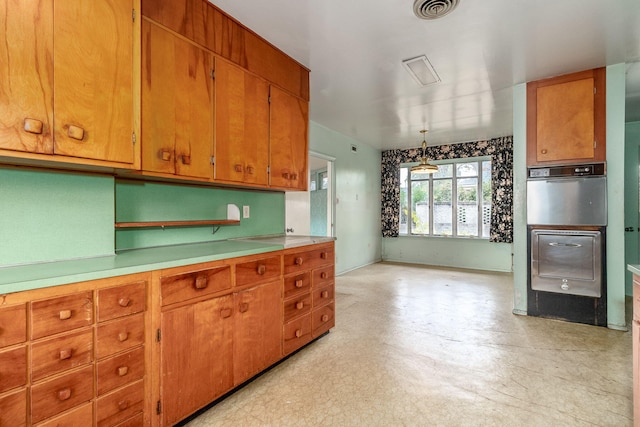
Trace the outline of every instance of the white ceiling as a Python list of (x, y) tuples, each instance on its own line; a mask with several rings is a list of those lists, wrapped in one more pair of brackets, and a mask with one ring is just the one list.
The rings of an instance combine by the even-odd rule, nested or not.
[[(418, 19), (413, 13), (413, 0), (209, 0), (311, 70), (311, 120), (376, 148), (383, 149), (417, 147), (421, 141), (420, 129), (428, 128), (428, 145), (470, 141), (512, 134), (512, 87), (533, 80), (619, 63), (627, 63), (627, 121), (640, 120), (640, 31), (640, 0), (461, 0), (457, 9), (440, 19), (431, 21)], [(441, 79), (441, 83), (420, 88), (401, 65), (402, 60), (425, 54)]]

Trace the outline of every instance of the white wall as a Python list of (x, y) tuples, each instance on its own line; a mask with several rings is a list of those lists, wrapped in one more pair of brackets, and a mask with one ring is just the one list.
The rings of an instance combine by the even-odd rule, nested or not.
[[(330, 156), (335, 158), (335, 201), (336, 273), (342, 273), (379, 261), (381, 257), (381, 195), (381, 152), (365, 144), (359, 143), (351, 138), (310, 121), (310, 151)], [(353, 153), (351, 149), (352, 144), (357, 146), (357, 152)]]

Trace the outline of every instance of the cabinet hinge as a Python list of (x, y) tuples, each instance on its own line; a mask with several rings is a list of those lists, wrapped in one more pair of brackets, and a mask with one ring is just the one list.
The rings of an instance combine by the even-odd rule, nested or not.
[(215, 156), (211, 156), (210, 159), (210, 164), (215, 165)]
[(136, 135), (135, 132), (136, 131), (132, 132), (132, 143), (135, 145), (137, 141)]
[(210, 72), (210, 78), (213, 80), (215, 80), (215, 69), (211, 69)]
[(135, 22), (136, 18), (136, 13), (135, 9), (132, 9), (132, 21)]
[(156, 410), (156, 414), (159, 415), (161, 414), (161, 401), (159, 400), (157, 401)]
[(159, 342), (161, 341), (161, 330), (159, 329), (157, 329), (156, 337), (156, 341)]

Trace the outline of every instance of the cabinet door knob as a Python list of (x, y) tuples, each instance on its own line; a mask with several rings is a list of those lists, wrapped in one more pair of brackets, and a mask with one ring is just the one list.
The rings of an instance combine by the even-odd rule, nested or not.
[(197, 289), (204, 289), (208, 287), (208, 278), (205, 276), (198, 276), (195, 281), (194, 286)]
[(542, 149), (541, 152), (541, 154), (547, 154), (547, 149)]
[(321, 278), (322, 279), (326, 279), (328, 276), (326, 272), (321, 272), (320, 276)]
[(321, 317), (321, 321), (323, 322), (327, 322), (329, 318), (330, 317), (326, 314), (323, 314)]
[(328, 298), (329, 293), (327, 293), (329, 292), (325, 290), (321, 292), (321, 297), (324, 298)]
[(119, 342), (123, 342), (127, 340), (128, 338), (128, 333), (126, 332), (120, 332), (118, 335), (118, 340)]
[(295, 265), (298, 265), (299, 266), (303, 264), (303, 258), (301, 257), (296, 257), (294, 261)]
[(296, 173), (292, 173), (290, 179), (293, 180), (297, 180), (297, 176), (298, 177)]
[(282, 175), (283, 178), (287, 180), (291, 179), (290, 178), (290, 174), (287, 172), (283, 172)]
[(295, 337), (298, 338), (302, 336), (302, 331), (301, 329), (297, 329), (295, 332)]
[(243, 313), (247, 312), (249, 308), (249, 304), (247, 303), (243, 303), (241, 304), (240, 305), (239, 310), (242, 314)]
[(229, 308), (225, 308), (220, 311), (221, 318), (229, 318), (232, 314), (232, 310)]
[(254, 172), (254, 167), (249, 165), (246, 168), (247, 173), (249, 174), (253, 174)]
[(185, 165), (190, 165), (191, 163), (191, 157), (188, 155), (182, 155), (181, 158), (182, 163)]
[(62, 360), (70, 359), (72, 356), (72, 349), (61, 349), (59, 353), (59, 359)]
[(117, 372), (120, 377), (127, 375), (128, 371), (128, 367), (126, 366), (122, 366), (118, 368)]
[(60, 401), (64, 401), (69, 399), (70, 398), (72, 393), (71, 388), (67, 387), (66, 388), (59, 390), (58, 389), (57, 396)]
[(68, 136), (73, 139), (81, 141), (84, 139), (84, 129), (80, 127), (72, 125), (69, 125), (68, 130)]
[(302, 288), (303, 286), (303, 280), (301, 279), (299, 279), (295, 281), (295, 287), (298, 288)]
[(328, 255), (328, 253), (323, 251), (320, 255), (321, 259), (327, 259)]
[(122, 308), (130, 306), (131, 302), (131, 300), (127, 297), (123, 297), (118, 300), (118, 302), (119, 306), (124, 307)]
[(61, 310), (59, 313), (59, 319), (62, 320), (66, 320), (72, 317), (72, 311), (70, 310)]
[(238, 173), (242, 173), (243, 171), (243, 166), (240, 164), (235, 164), (234, 167), (234, 171)]
[(259, 264), (257, 268), (257, 274), (262, 275), (264, 275), (266, 272), (266, 265), (262, 264)]
[(172, 152), (170, 151), (165, 150), (161, 150), (159, 154), (162, 161), (170, 161), (172, 156)]
[(300, 310), (304, 308), (304, 302), (302, 301), (298, 301), (295, 306), (297, 310)]
[(129, 402), (128, 400), (118, 401), (118, 407), (121, 412), (129, 407)]
[(35, 119), (25, 118), (24, 123), (24, 131), (35, 134), (42, 134), (43, 132), (44, 125), (42, 121)]

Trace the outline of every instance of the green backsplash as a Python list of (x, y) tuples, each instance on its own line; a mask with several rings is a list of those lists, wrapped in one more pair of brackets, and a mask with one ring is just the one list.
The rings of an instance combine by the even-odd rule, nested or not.
[(14, 265), (109, 255), (114, 254), (114, 213), (113, 209), (114, 197), (113, 187), (114, 181), (113, 177), (30, 169), (0, 168), (0, 262), (0, 267)]
[(242, 215), (242, 207), (247, 204), (250, 208), (250, 218), (241, 218), (240, 225), (222, 225), (214, 235), (212, 226), (132, 229), (121, 229), (116, 231), (116, 250), (208, 241), (250, 236), (284, 233), (285, 203), (284, 193), (230, 189), (222, 189), (203, 186), (193, 186), (129, 180), (115, 180), (115, 213), (117, 222), (166, 221), (220, 219), (226, 219), (227, 204), (234, 204), (238, 206)]

